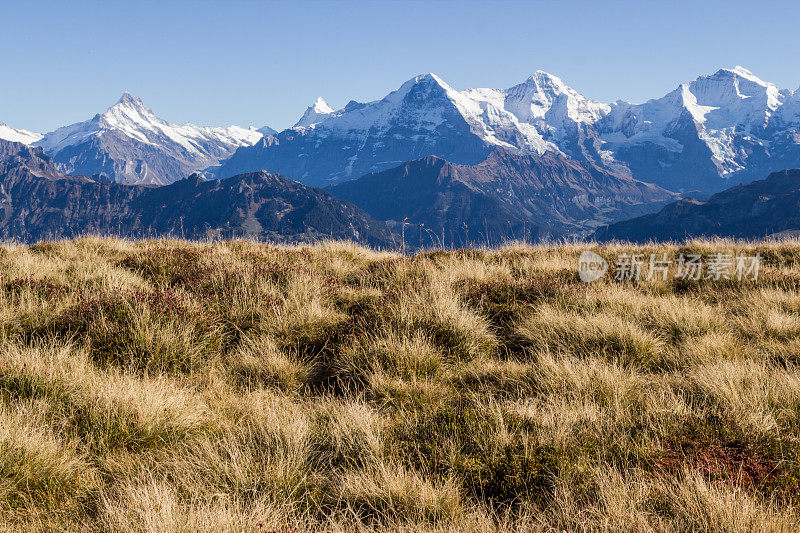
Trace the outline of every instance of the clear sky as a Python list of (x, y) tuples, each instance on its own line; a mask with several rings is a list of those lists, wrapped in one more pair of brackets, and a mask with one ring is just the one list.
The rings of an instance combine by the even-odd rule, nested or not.
[(40, 131), (87, 119), (114, 103), (125, 89), (140, 97), (158, 115), (173, 122), (209, 125), (269, 125), (278, 129), (291, 126), (318, 95), (337, 108), (352, 100), (366, 101), (379, 98), (416, 74), (433, 71), (457, 89), (472, 87), (508, 87), (523, 80), (538, 68), (556, 74), (585, 95), (603, 101), (622, 99), (637, 102), (661, 96), (682, 82), (727, 66), (742, 65), (782, 88), (797, 89), (800, 84), (799, 3), (786, 1), (600, 1), (379, 1), (297, 1), (293, 2), (144, 0), (47, 2), (0, 0), (0, 120), (14, 127)]

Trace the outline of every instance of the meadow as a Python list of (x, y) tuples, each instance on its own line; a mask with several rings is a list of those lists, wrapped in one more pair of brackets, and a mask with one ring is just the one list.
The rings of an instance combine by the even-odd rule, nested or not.
[(0, 528), (10, 531), (162, 531), (167, 532), (454, 531), (799, 531), (800, 520), (800, 242), (693, 241), (675, 246), (592, 246), (603, 256), (626, 253), (759, 253), (764, 260), (757, 280), (618, 281), (609, 275), (591, 284), (579, 280), (576, 267), (583, 245), (529, 246), (425, 252), (408, 257), (335, 242), (293, 247), (244, 242), (132, 241), (85, 237), (69, 241), (0, 247)]

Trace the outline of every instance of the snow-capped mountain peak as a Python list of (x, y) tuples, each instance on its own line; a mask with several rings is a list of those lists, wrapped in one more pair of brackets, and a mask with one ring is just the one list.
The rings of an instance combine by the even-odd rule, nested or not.
[(325, 116), (325, 120), (318, 122), (319, 126), (326, 129), (341, 131), (359, 132), (371, 130), (382, 131), (401, 123), (411, 130), (432, 131), (446, 120), (444, 115), (453, 112), (468, 116), (479, 110), (475, 103), (448, 85), (435, 74), (430, 73), (413, 77), (383, 98), (363, 105), (349, 106), (340, 111), (330, 113)]
[(647, 165), (652, 181), (677, 191), (681, 186), (696, 187), (702, 182), (703, 186), (714, 188), (713, 182), (741, 172), (754, 172), (757, 166), (766, 165), (765, 171), (775, 170), (768, 162), (779, 143), (791, 143), (792, 135), (786, 136), (786, 128), (800, 121), (800, 108), (792, 109), (792, 92), (778, 89), (774, 84), (764, 81), (744, 67), (725, 68), (683, 84), (663, 97), (640, 104), (617, 103), (612, 105), (612, 112), (599, 124), (605, 149), (614, 152), (617, 158), (633, 161), (632, 165)]
[(117, 102), (101, 115), (99, 121), (102, 128), (119, 129), (131, 137), (143, 142), (149, 142), (147, 132), (157, 132), (162, 131), (169, 136), (170, 131), (174, 126), (158, 118), (149, 107), (145, 106), (140, 98), (132, 96), (129, 92), (125, 92)]
[(139, 97), (133, 96), (130, 92), (125, 92), (115, 104), (110, 107), (102, 116), (113, 123), (115, 121), (131, 121), (141, 123), (154, 123), (159, 122), (166, 123), (166, 121), (159, 119), (151, 109), (143, 103)]
[(132, 95), (129, 91), (125, 91), (121, 96), (115, 105), (120, 105), (136, 107), (139, 106), (143, 106), (141, 99)]
[(16, 129), (6, 125), (2, 122), (0, 122), (0, 139), (15, 142), (17, 142), (29, 145), (41, 139), (43, 135), (22, 129)]
[(318, 97), (313, 106), (314, 111), (318, 113), (323, 113), (327, 114), (333, 112), (334, 110), (322, 97)]
[[(125, 91), (118, 101), (104, 112), (86, 121), (62, 127), (47, 134), (37, 143), (69, 172), (78, 172), (90, 175), (101, 171), (121, 182), (168, 183), (212, 164), (229, 155), (239, 147), (253, 145), (263, 134), (253, 128), (229, 127), (201, 127), (189, 123), (181, 125), (170, 123), (160, 118), (137, 97)], [(77, 151), (96, 154), (79, 163), (70, 154)]]
[[(462, 94), (468, 98), (479, 103), (484, 111), (481, 118), (495, 139), (518, 148), (535, 152), (540, 154), (547, 151), (568, 152), (561, 141), (567, 137), (575, 135), (577, 130), (595, 123), (610, 112), (611, 106), (589, 99), (567, 85), (558, 77), (543, 71), (539, 70), (522, 82), (506, 90), (480, 88), (464, 90)], [(488, 142), (492, 142), (492, 137), (487, 137)]]
[(334, 113), (334, 109), (321, 97), (318, 97), (312, 105), (308, 107), (301, 118), (292, 128), (303, 128), (310, 127), (318, 123)]
[(734, 112), (742, 118), (764, 120), (781, 105), (784, 96), (774, 84), (763, 81), (748, 70), (740, 66), (727, 69), (721, 69), (709, 76), (701, 76), (689, 84), (691, 91), (701, 105), (723, 108), (732, 107)]
[[(520, 135), (513, 115), (497, 105), (489, 93), (481, 95), (481, 90), (474, 94), (469, 91), (459, 92), (434, 73), (428, 73), (413, 77), (383, 99), (375, 103), (372, 112), (377, 111), (372, 120), (384, 130), (402, 123), (406, 128), (429, 135), (441, 127), (457, 127), (456, 122), (464, 123), (470, 131), (488, 145), (515, 148), (517, 144), (509, 141)], [(541, 138), (528, 137), (525, 147), (541, 153), (548, 149)], [(367, 112), (367, 107), (355, 112), (358, 113)]]
[(524, 82), (506, 90), (505, 107), (515, 115), (522, 122), (533, 122), (541, 119), (553, 128), (559, 128), (563, 125), (564, 121), (588, 124), (593, 124), (610, 111), (610, 106), (589, 99), (563, 82), (561, 78), (540, 70), (538, 70)]
[(446, 98), (452, 100), (454, 95), (458, 93), (439, 77), (432, 73), (417, 75), (403, 83), (398, 89), (390, 93), (379, 102), (395, 106), (409, 99), (408, 103), (425, 105), (434, 104), (441, 102), (441, 98)]
[(764, 86), (770, 85), (769, 83), (765, 82), (759, 78), (749, 70), (742, 66), (737, 65), (731, 68), (724, 68), (719, 70), (718, 73), (723, 72), (728, 72), (740, 77), (747, 79), (747, 80), (758, 84)]

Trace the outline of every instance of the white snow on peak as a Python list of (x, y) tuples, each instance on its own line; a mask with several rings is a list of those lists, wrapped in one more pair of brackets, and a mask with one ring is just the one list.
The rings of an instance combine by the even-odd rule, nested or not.
[(737, 65), (728, 69), (720, 69), (723, 71), (727, 71), (749, 80), (760, 85), (764, 86), (769, 85), (759, 78), (747, 69), (739, 65)]
[(209, 142), (223, 149), (230, 150), (242, 146), (252, 145), (262, 137), (261, 133), (252, 127), (247, 129), (236, 126), (226, 128), (216, 127), (201, 127), (189, 123), (181, 125), (173, 124), (159, 118), (137, 97), (125, 92), (118, 101), (105, 112), (87, 121), (65, 126), (47, 134), (37, 143), (49, 152), (57, 152), (68, 146), (82, 143), (93, 137), (98, 137), (109, 131), (121, 133), (139, 142), (184, 151), (193, 156), (207, 156)]
[(325, 119), (335, 111), (322, 97), (318, 97), (312, 105), (308, 107), (301, 118), (292, 128), (303, 128), (310, 127)]
[(480, 103), (485, 110), (485, 119), (495, 131), (495, 136), (512, 143), (520, 148), (527, 149), (540, 153), (547, 151), (561, 152), (559, 142), (573, 131), (576, 124), (592, 125), (610, 112), (610, 106), (587, 98), (564, 83), (559, 77), (538, 70), (522, 83), (505, 90), (482, 88), (464, 90), (463, 95)]
[(549, 151), (560, 152), (558, 142), (575, 123), (593, 124), (610, 111), (610, 106), (590, 100), (568, 86), (559, 78), (538, 70), (528, 80), (507, 90), (481, 88), (457, 91), (436, 74), (430, 73), (415, 76), (381, 99), (361, 105), (335, 111), (319, 100), (307, 110), (295, 128), (313, 128), (315, 135), (323, 136), (332, 135), (344, 136), (363, 140), (369, 135), (378, 135), (394, 127), (413, 132), (420, 139), (433, 136), (439, 127), (457, 127), (453, 121), (465, 121), (471, 132), (488, 144), (541, 153)]
[(0, 123), (0, 139), (9, 141), (22, 143), (28, 145), (32, 144), (42, 138), (42, 135), (22, 129), (18, 129), (12, 128), (1, 122)]
[(399, 120), (409, 127), (429, 131), (433, 130), (444, 121), (442, 114), (448, 105), (452, 108), (452, 97), (458, 97), (459, 93), (450, 87), (439, 78), (431, 73), (412, 78), (382, 99), (364, 104), (348, 111), (344, 109), (329, 114), (317, 124), (318, 128), (341, 132), (350, 132), (357, 135), (369, 131), (382, 131), (389, 128)]
[[(362, 140), (369, 135), (379, 135), (394, 127), (412, 133), (418, 141), (433, 140), (439, 127), (451, 128), (459, 126), (454, 121), (464, 121), (471, 131), (489, 144), (514, 148), (516, 144), (510, 141), (519, 136), (513, 115), (453, 88), (433, 72), (411, 78), (382, 99), (354, 107), (333, 112), (315, 125), (315, 129), (319, 135), (335, 134)], [(527, 143), (527, 147), (539, 151), (547, 149), (540, 138), (537, 143)]]
[(125, 105), (136, 106), (143, 106), (141, 99), (132, 95), (129, 91), (124, 91), (117, 103), (117, 105), (121, 104)]
[(592, 124), (609, 112), (610, 106), (589, 99), (565, 84), (559, 77), (538, 70), (523, 83), (512, 87), (506, 91), (506, 108), (512, 112), (523, 122), (531, 122), (542, 120), (552, 127), (558, 127), (565, 121)]
[(749, 143), (765, 145), (765, 141), (758, 137), (758, 132), (766, 130), (774, 116), (785, 117), (782, 107), (789, 98), (789, 92), (780, 90), (773, 84), (762, 80), (745, 68), (737, 66), (732, 68), (718, 70), (715, 74), (700, 76), (692, 82), (681, 84), (678, 88), (661, 98), (635, 105), (621, 102), (612, 105), (612, 111), (603, 124), (603, 140), (615, 145), (654, 142), (673, 152), (682, 152), (683, 146), (676, 138), (675, 130), (685, 116), (691, 117), (698, 138), (710, 148), (713, 161), (723, 175), (743, 169), (747, 154), (740, 146), (740, 140), (746, 138)]
[(318, 97), (314, 103), (313, 108), (315, 112), (322, 114), (331, 114), (334, 110), (322, 97)]
[(771, 115), (782, 103), (785, 97), (775, 85), (764, 81), (742, 67), (738, 66), (731, 69), (722, 69), (709, 76), (701, 76), (689, 84), (689, 89), (696, 96), (698, 104), (720, 108), (708, 118), (716, 120), (715, 126), (724, 127), (730, 124), (746, 124), (763, 125)]

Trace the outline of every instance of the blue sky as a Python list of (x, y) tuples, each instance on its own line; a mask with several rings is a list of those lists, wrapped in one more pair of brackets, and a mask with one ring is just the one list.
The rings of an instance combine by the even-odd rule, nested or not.
[(269, 125), (278, 129), (290, 126), (319, 95), (336, 108), (353, 99), (364, 101), (379, 98), (415, 74), (434, 71), (457, 89), (480, 86), (505, 88), (521, 81), (538, 68), (556, 74), (585, 95), (603, 101), (623, 99), (637, 102), (663, 95), (681, 82), (725, 66), (742, 65), (782, 88), (797, 89), (800, 84), (800, 59), (797, 42), (800, 2), (679, 1), (665, 2), (592, 1), (488, 2), (454, 1), (400, 2), (299, 1), (291, 2), (219, 1), (118, 1), (26, 2), (0, 0), (0, 120), (14, 127), (42, 131), (89, 118), (114, 103), (125, 89), (142, 98), (158, 115), (171, 121), (211, 125)]

